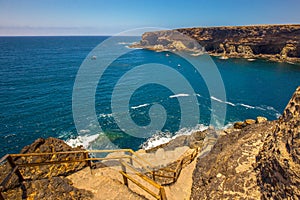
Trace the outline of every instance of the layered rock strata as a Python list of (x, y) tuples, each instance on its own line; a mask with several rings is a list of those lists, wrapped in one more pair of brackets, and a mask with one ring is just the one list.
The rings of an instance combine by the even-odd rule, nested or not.
[(147, 49), (159, 51), (172, 50), (184, 50), (198, 52), (198, 53), (205, 50), (210, 54), (216, 56), (222, 56), (223, 58), (234, 57), (240, 57), (249, 59), (260, 58), (266, 58), (274, 61), (287, 62), (300, 62), (300, 25), (296, 24), (297, 25), (264, 25), (242, 26), (209, 27), (203, 28), (185, 28), (172, 30), (151, 32), (147, 32), (142, 35), (142, 40), (138, 43), (131, 46), (134, 47), (139, 47)]

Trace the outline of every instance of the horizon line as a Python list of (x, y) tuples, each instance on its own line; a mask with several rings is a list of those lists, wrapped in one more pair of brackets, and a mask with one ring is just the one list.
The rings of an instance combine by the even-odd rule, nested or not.
[[(217, 28), (222, 27), (226, 28), (231, 27), (244, 27), (263, 26), (291, 26), (295, 25), (299, 27), (300, 23), (297, 23), (293, 22), (291, 23), (283, 23), (263, 24), (259, 24), (235, 25), (221, 25), (213, 26), (215, 25), (209, 26), (204, 26), (206, 25), (198, 26), (189, 26), (185, 27), (169, 28), (170, 29), (166, 28), (165, 30), (173, 30), (184, 29), (203, 28)], [(113, 36), (117, 36), (117, 35), (119, 33), (101, 34), (102, 33), (96, 34), (78, 34), (74, 33), (66, 34), (54, 34), (56, 33), (50, 35), (44, 34), (23, 34), (13, 34), (11, 35), (7, 34), (3, 34), (3, 36), (0, 32), (0, 37), (48, 37), (46, 36), (51, 37), (66, 36), (71, 37), (82, 36), (106, 36), (108, 37)], [(142, 34), (140, 35), (123, 35), (126, 36), (134, 36), (138, 37), (142, 36)], [(119, 36), (121, 36), (122, 35), (118, 35)], [(34, 27), (37, 28), (39, 27)]]
[(119, 35), (102, 35), (98, 34), (100, 35), (0, 35), (0, 37), (89, 37), (87, 36), (96, 37), (139, 37), (142, 35), (123, 35), (125, 36)]

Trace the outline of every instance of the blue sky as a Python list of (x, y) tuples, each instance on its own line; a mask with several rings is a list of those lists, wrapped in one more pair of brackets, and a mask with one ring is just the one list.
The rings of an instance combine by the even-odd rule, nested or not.
[(260, 24), (269, 24), (300, 23), (300, 0), (0, 0), (0, 35), (113, 35), (129, 29), (145, 27), (155, 27), (170, 28), (208, 26), (241, 25)]

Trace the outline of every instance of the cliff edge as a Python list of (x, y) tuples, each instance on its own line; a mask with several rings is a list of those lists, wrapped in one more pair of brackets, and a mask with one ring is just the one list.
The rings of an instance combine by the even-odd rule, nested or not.
[(222, 56), (222, 58), (235, 57), (240, 57), (250, 59), (259, 58), (263, 58), (275, 61), (286, 62), (300, 62), (300, 25), (264, 25), (242, 26), (235, 26), (195, 28), (185, 28), (172, 30), (149, 32), (147, 32), (142, 35), (142, 40), (138, 43), (131, 46), (134, 47), (139, 47), (147, 49), (159, 51), (170, 50), (185, 50), (197, 52), (204, 51), (204, 49), (210, 54), (216, 56)]
[(191, 199), (290, 199), (299, 199), (300, 197), (300, 135), (300, 88), (299, 86), (288, 104), (282, 116), (279, 120), (270, 122), (265, 122), (258, 124), (252, 124), (242, 129), (220, 137), (211, 152), (204, 157), (199, 157), (193, 175), (193, 183), (191, 195)]

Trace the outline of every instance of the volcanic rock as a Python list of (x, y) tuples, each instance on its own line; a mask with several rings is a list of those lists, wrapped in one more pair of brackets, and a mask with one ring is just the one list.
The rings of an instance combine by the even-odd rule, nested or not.
[(142, 35), (142, 40), (138, 43), (131, 46), (134, 47), (139, 47), (148, 49), (161, 51), (164, 50), (180, 50), (195, 51), (197, 52), (206, 50), (210, 55), (221, 56), (225, 58), (230, 57), (235, 57), (251, 59), (256, 58), (263, 58), (283, 62), (300, 62), (300, 27), (299, 23), (294, 25), (262, 25), (240, 26), (210, 27), (185, 28), (163, 31), (147, 32)]
[[(64, 177), (68, 175), (84, 168), (88, 165), (84, 162), (74, 162), (72, 163), (66, 163), (50, 165), (19, 167), (19, 169), (25, 181), (20, 181), (16, 175), (14, 174), (4, 189), (3, 195), (5, 199), (20, 199), (24, 198), (35, 199), (87, 199), (91, 198), (92, 194), (84, 190), (80, 190), (72, 186), (72, 182)], [(22, 154), (35, 153), (50, 153), (66, 151), (83, 151), (80, 147), (73, 148), (69, 146), (62, 140), (51, 137), (47, 139), (40, 138), (31, 144), (23, 148), (20, 153)], [(84, 154), (52, 154), (54, 155), (32, 156), (28, 157), (12, 158), (16, 164), (34, 163), (52, 161), (70, 160), (79, 159), (84, 159)], [(6, 162), (0, 166), (0, 180), (2, 181), (12, 169), (8, 162)]]
[(215, 145), (210, 152), (203, 157), (199, 157), (193, 175), (193, 183), (191, 195), (191, 199), (195, 200), (202, 199), (300, 199), (300, 150), (300, 86), (294, 94), (292, 98), (284, 111), (283, 116), (277, 121), (267, 121), (256, 124), (252, 124), (247, 126), (242, 129), (223, 136), (220, 136)]

